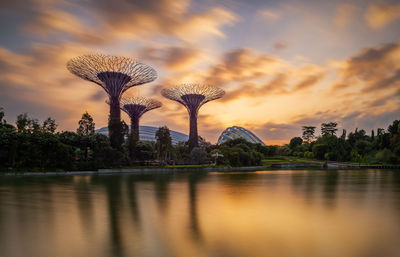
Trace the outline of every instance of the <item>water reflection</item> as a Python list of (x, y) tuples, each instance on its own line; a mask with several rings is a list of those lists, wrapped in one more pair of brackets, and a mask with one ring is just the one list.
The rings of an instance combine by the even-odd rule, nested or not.
[(130, 211), (136, 226), (136, 229), (140, 229), (140, 215), (138, 202), (138, 198), (136, 190), (137, 177), (135, 176), (129, 176), (126, 180), (128, 198)]
[(400, 175), (399, 171), (377, 170), (313, 170), (309, 171), (276, 171), (237, 173), (205, 173), (149, 175), (6, 178), (0, 178), (0, 242), (1, 256), (30, 256), (34, 257), (67, 256), (213, 256), (338, 256), (348, 257), (381, 256), (395, 256), (400, 250), (397, 240), (400, 235)]
[(197, 243), (201, 243), (202, 241), (202, 235), (199, 222), (198, 211), (198, 205), (197, 200), (198, 202), (197, 189), (197, 184), (207, 175), (204, 173), (194, 173), (189, 176), (188, 180), (189, 198), (189, 219), (190, 235)]

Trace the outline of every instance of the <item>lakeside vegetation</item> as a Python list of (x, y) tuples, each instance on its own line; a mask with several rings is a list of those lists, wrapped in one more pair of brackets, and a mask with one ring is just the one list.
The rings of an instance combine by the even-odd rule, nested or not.
[[(364, 130), (356, 130), (348, 134), (343, 130), (341, 136), (336, 136), (337, 124), (332, 122), (321, 124), (321, 136), (315, 136), (315, 126), (303, 127), (303, 137), (293, 137), (288, 144), (281, 146), (254, 144), (240, 138), (228, 141), (219, 145), (212, 144), (199, 137), (199, 146), (190, 151), (186, 141), (172, 146), (170, 133), (168, 127), (160, 127), (156, 134), (156, 142), (137, 141), (133, 145), (128, 139), (121, 149), (112, 148), (108, 136), (95, 133), (95, 124), (92, 118), (88, 113), (84, 113), (78, 123), (77, 132), (65, 131), (56, 133), (57, 125), (54, 119), (48, 118), (41, 123), (25, 114), (19, 115), (14, 126), (4, 120), (4, 112), (0, 108), (0, 171), (56, 171), (95, 170), (103, 168), (174, 167), (202, 167), (215, 165), (236, 167), (247, 166), (271, 166), (277, 164), (291, 164), (322, 165), (327, 161), (333, 161), (346, 162), (350, 164), (388, 164), (395, 165), (400, 163), (400, 121), (396, 120), (386, 130), (378, 129), (375, 136), (374, 129), (369, 136)], [(129, 129), (124, 125), (125, 138), (129, 138)]]
[(347, 162), (359, 164), (390, 164), (392, 165), (400, 163), (400, 120), (395, 120), (389, 125), (387, 129), (379, 128), (371, 131), (369, 136), (365, 130), (356, 128), (355, 131), (348, 133), (344, 128), (339, 136), (337, 136), (337, 123), (333, 122), (321, 124), (321, 135), (316, 138), (315, 133), (316, 127), (310, 126), (304, 126), (302, 137), (295, 137), (290, 140), (290, 143), (281, 148), (281, 153), (287, 152), (283, 155), (288, 155), (296, 157), (329, 161)]

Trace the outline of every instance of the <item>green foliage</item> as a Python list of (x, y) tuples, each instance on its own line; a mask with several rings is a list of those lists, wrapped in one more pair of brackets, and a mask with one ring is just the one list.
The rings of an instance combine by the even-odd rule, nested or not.
[(95, 130), (95, 124), (92, 117), (91, 116), (88, 112), (85, 112), (82, 116), (78, 123), (79, 125), (77, 132), (80, 135), (86, 135), (86, 136), (94, 134)]
[(150, 142), (139, 141), (136, 143), (135, 150), (135, 155), (137, 159), (138, 160), (142, 162), (145, 161), (152, 160), (155, 158), (156, 152), (153, 146)]
[(205, 163), (205, 162), (207, 159), (207, 153), (204, 149), (199, 147), (194, 147), (190, 153), (191, 159), (191, 160), (195, 162), (196, 164), (200, 164)]
[(293, 149), (302, 144), (303, 142), (302, 138), (298, 137), (295, 137), (291, 139), (289, 145), (290, 148)]
[(386, 148), (377, 152), (375, 156), (376, 160), (381, 163), (388, 164), (398, 163), (398, 156), (396, 156), (393, 152)]
[(280, 148), (279, 153), (288, 149), (289, 154), (297, 157), (314, 158), (321, 160), (340, 161), (349, 161), (361, 163), (369, 163), (373, 164), (377, 163), (392, 164), (396, 164), (400, 162), (400, 121), (396, 120), (388, 127), (387, 132), (382, 128), (378, 128), (376, 135), (373, 129), (369, 137), (364, 129), (357, 130), (356, 128), (354, 132), (350, 132), (346, 139), (346, 130), (345, 129), (340, 137), (335, 136), (337, 123), (331, 122), (321, 124), (322, 136), (318, 137), (316, 141), (310, 143), (304, 142), (300, 144), (298, 138), (293, 138), (290, 142), (289, 147), (285, 146)]
[(172, 142), (171, 136), (168, 127), (164, 126), (159, 128), (156, 132), (156, 146), (158, 158), (161, 160), (166, 161), (171, 150)]
[(230, 140), (221, 144), (218, 148), (218, 152), (222, 153), (225, 156), (222, 158), (218, 158), (218, 164), (224, 164), (232, 166), (256, 166), (261, 165), (261, 161), (264, 157), (262, 153), (258, 151), (262, 149), (259, 144), (255, 144), (248, 142), (241, 138), (237, 138), (239, 139)]

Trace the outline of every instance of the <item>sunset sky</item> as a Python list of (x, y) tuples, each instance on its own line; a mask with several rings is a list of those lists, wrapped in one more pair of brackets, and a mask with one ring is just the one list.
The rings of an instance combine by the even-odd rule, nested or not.
[[(369, 135), (371, 128), (386, 127), (394, 120), (400, 117), (400, 1), (360, 1), (310, 0), (265, 1), (227, 0), (219, 1), (157, 0), (82, 0), (5, 0), (0, 2), (0, 106), (4, 108), (7, 122), (14, 123), (17, 115), (25, 112), (41, 121), (50, 116), (59, 124), (58, 130), (75, 130), (83, 112), (88, 111), (94, 118), (97, 128), (106, 126), (109, 112), (105, 93), (99, 86), (72, 75), (66, 68), (66, 62), (75, 56), (94, 52), (131, 57), (154, 67), (158, 73), (158, 79), (151, 83), (128, 90), (125, 96), (149, 96), (162, 101), (163, 107), (145, 114), (141, 120), (142, 125), (160, 126), (166, 125), (171, 129), (188, 134), (188, 115), (183, 106), (163, 98), (160, 89), (188, 82), (200, 82), (223, 88), (226, 92), (224, 98), (209, 103), (202, 107), (199, 118), (199, 134), (214, 143), (225, 128), (235, 125), (250, 129), (267, 144), (283, 144), (295, 136), (301, 136), (301, 125), (313, 125), (319, 127), (322, 122), (334, 121), (350, 132), (357, 127), (366, 129)], [(123, 113), (124, 121), (129, 118)]]

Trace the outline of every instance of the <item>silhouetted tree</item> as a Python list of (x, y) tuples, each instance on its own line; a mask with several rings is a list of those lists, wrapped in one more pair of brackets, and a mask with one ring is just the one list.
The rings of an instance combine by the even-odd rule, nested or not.
[(42, 127), (42, 131), (45, 132), (50, 133), (54, 133), (58, 125), (56, 124), (55, 120), (50, 117), (48, 117), (43, 123)]
[(337, 127), (336, 129), (337, 123), (335, 122), (330, 122), (328, 123), (322, 123), (321, 126), (321, 132), (322, 136), (331, 135), (336, 135)]
[(95, 124), (92, 117), (91, 116), (88, 112), (85, 112), (82, 116), (78, 123), (79, 125), (77, 132), (80, 135), (84, 135), (86, 136), (94, 134), (95, 130)]
[(303, 142), (302, 138), (298, 137), (295, 137), (291, 139), (289, 145), (290, 148), (293, 149), (302, 144)]
[(302, 128), (303, 132), (302, 137), (305, 141), (309, 143), (310, 142), (315, 138), (315, 131), (316, 127), (314, 126), (303, 126)]

